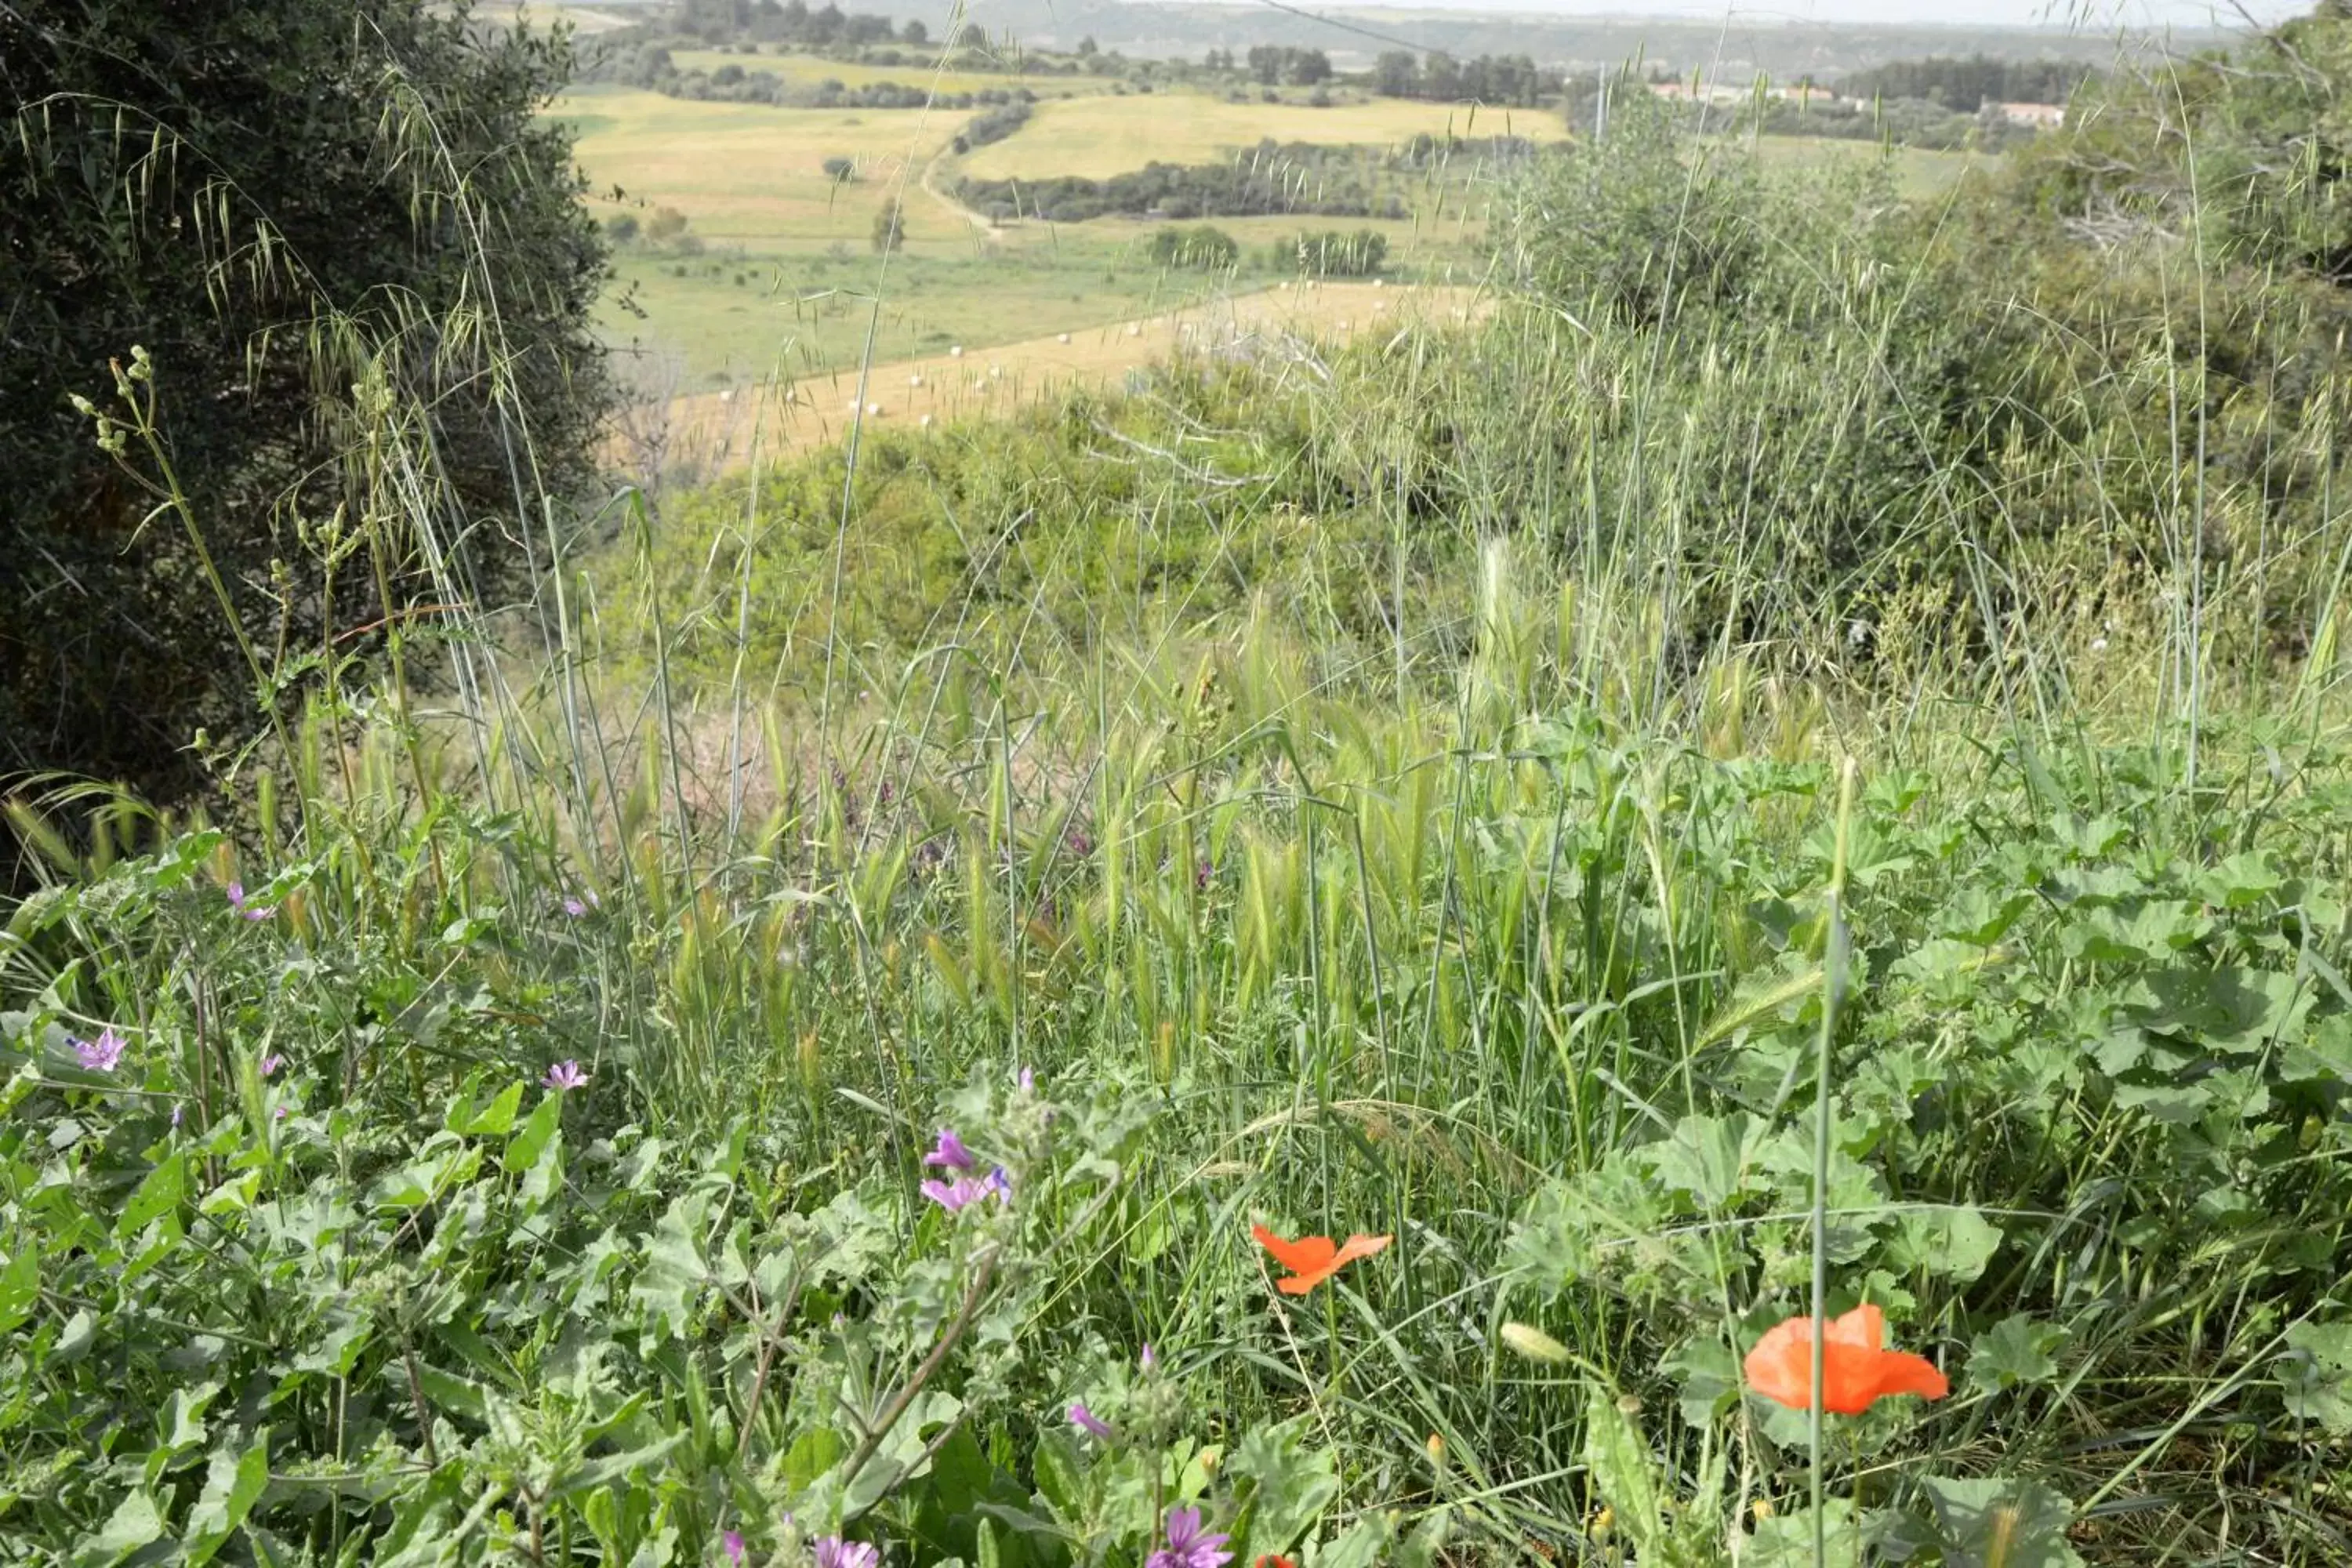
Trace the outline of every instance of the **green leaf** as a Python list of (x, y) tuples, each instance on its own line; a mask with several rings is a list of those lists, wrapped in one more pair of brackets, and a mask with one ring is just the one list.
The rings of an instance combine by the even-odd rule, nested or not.
[(2000, 1243), (2004, 1234), (1972, 1207), (1959, 1206), (1901, 1210), (1896, 1231), (1886, 1248), (1890, 1261), (1897, 1269), (1916, 1269), (1965, 1285), (1980, 1277)]
[[(1812, 1513), (1809, 1508), (1784, 1514), (1776, 1514), (1760, 1519), (1738, 1560), (1740, 1568), (1817, 1568), (1812, 1548)], [(1827, 1548), (1827, 1568), (1858, 1568), (1863, 1560), (1851, 1502), (1842, 1499), (1828, 1499), (1822, 1514)]]
[(530, 1116), (510, 1138), (504, 1152), (503, 1167), (509, 1174), (520, 1173), (534, 1167), (559, 1128), (562, 1096), (550, 1091), (542, 1099)]
[(1746, 1118), (1736, 1113), (1727, 1118), (1687, 1116), (1676, 1123), (1669, 1138), (1646, 1146), (1642, 1152), (1660, 1185), (1687, 1193), (1702, 1211), (1717, 1211), (1747, 1194), (1752, 1188), (1752, 1151), (1757, 1140)]
[(1718, 1337), (1700, 1335), (1684, 1341), (1664, 1359), (1660, 1369), (1675, 1379), (1679, 1389), (1678, 1405), (1684, 1422), (1694, 1428), (1703, 1429), (1737, 1404), (1740, 1387), (1734, 1349)]
[(132, 1195), (115, 1225), (115, 1235), (121, 1239), (134, 1237), (157, 1218), (176, 1209), (186, 1194), (186, 1162), (184, 1150), (173, 1153), (151, 1170)]
[(26, 1321), (39, 1296), (41, 1255), (37, 1247), (28, 1245), (23, 1247), (0, 1268), (0, 1334), (11, 1333)]
[(211, 1560), (241, 1526), (268, 1486), (268, 1434), (265, 1428), (240, 1455), (226, 1444), (214, 1451), (205, 1485), (188, 1518), (183, 1548), (186, 1563), (196, 1568)]
[(121, 1562), (131, 1553), (163, 1538), (166, 1524), (152, 1497), (143, 1489), (132, 1491), (124, 1497), (99, 1531), (77, 1543), (74, 1561), (81, 1568), (101, 1568)]
[(2300, 1323), (2286, 1331), (2285, 1339), (2290, 1350), (2281, 1358), (2276, 1379), (2284, 1394), (2288, 1412), (2299, 1419), (2315, 1422), (2336, 1436), (2352, 1436), (2352, 1321), (2327, 1323)]
[(2074, 1514), (2071, 1501), (2036, 1482), (1999, 1478), (1949, 1479), (1925, 1477), (1920, 1483), (1930, 1503), (1939, 1546), (1951, 1568), (2082, 1568), (2082, 1561), (2067, 1542), (2066, 1532)]
[(2011, 1315), (1972, 1340), (1968, 1377), (1973, 1385), (1986, 1392), (1997, 1392), (2014, 1385), (2042, 1384), (2056, 1376), (2057, 1367), (2052, 1353), (2067, 1337), (2059, 1326), (2038, 1322), (2026, 1314)]
[(477, 1108), (469, 1095), (461, 1097), (452, 1104), (445, 1121), (446, 1130), (462, 1135), (497, 1137), (505, 1136), (513, 1126), (525, 1089), (520, 1080), (509, 1084), (488, 1106)]
[(1249, 1543), (1252, 1554), (1285, 1551), (1318, 1521), (1339, 1493), (1337, 1458), (1328, 1448), (1306, 1449), (1304, 1417), (1276, 1425), (1253, 1426), (1235, 1445), (1223, 1469), (1234, 1485), (1249, 1484), (1244, 1501), (1253, 1509)]

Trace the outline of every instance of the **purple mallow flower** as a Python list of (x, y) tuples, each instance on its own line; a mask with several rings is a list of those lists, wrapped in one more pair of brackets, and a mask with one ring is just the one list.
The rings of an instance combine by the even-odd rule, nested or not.
[(1141, 1347), (1139, 1360), (1141, 1371), (1147, 1373), (1152, 1373), (1157, 1368), (1157, 1358), (1153, 1347), (1148, 1342)]
[(746, 1560), (747, 1551), (744, 1538), (740, 1531), (730, 1529), (722, 1532), (721, 1540), (722, 1547), (732, 1568), (741, 1568)]
[(1010, 1175), (999, 1165), (985, 1179), (964, 1174), (950, 1182), (930, 1180), (920, 1184), (920, 1192), (950, 1213), (956, 1213), (992, 1193), (1000, 1203), (1010, 1201)]
[(1145, 1568), (1220, 1568), (1233, 1558), (1232, 1552), (1221, 1550), (1231, 1538), (1226, 1534), (1205, 1532), (1200, 1510), (1195, 1509), (1176, 1509), (1169, 1510), (1166, 1522), (1168, 1547), (1151, 1552)]
[(232, 881), (226, 889), (227, 900), (233, 910), (249, 922), (268, 919), (273, 911), (268, 907), (248, 906), (245, 889), (241, 881)]
[(1016, 1079), (1016, 1087), (1021, 1093), (1025, 1094), (1034, 1093), (1035, 1085), (1034, 1073), (1032, 1068), (1024, 1066), (1019, 1069)]
[(260, 1076), (265, 1079), (271, 1077), (285, 1064), (285, 1058), (280, 1054), (273, 1053), (263, 1057), (258, 1065), (258, 1071)]
[(880, 1555), (878, 1549), (871, 1543), (846, 1541), (837, 1536), (826, 1536), (816, 1541), (814, 1547), (816, 1568), (879, 1568)]
[(1113, 1429), (1108, 1424), (1093, 1415), (1083, 1402), (1075, 1402), (1068, 1407), (1068, 1418), (1075, 1426), (1097, 1438), (1108, 1440), (1115, 1435)]
[(960, 1172), (967, 1172), (974, 1168), (976, 1160), (969, 1149), (952, 1130), (941, 1128), (934, 1149), (924, 1156), (923, 1163)]
[(575, 897), (567, 897), (562, 900), (562, 908), (567, 916), (576, 919), (584, 916), (588, 908), (586, 903)]
[(129, 1042), (107, 1026), (95, 1040), (71, 1039), (71, 1043), (80, 1066), (87, 1069), (97, 1072), (111, 1072), (117, 1066)]
[(584, 1072), (576, 1060), (568, 1059), (550, 1066), (541, 1080), (542, 1086), (551, 1090), (564, 1090), (583, 1088), (589, 1080), (589, 1075)]

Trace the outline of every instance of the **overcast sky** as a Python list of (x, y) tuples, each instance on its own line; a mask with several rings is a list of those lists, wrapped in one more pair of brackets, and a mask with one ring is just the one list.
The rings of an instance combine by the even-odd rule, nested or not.
[[(2242, 26), (2237, 7), (2210, 0), (1764, 0), (1741, 2), (1728, 7), (1736, 17), (1751, 21), (1936, 23), (2005, 26), (2072, 25), (2104, 34), (2117, 26)], [(1556, 16), (1722, 17), (1727, 9), (1724, 0), (1386, 0), (1402, 8), (1531, 13)], [(2264, 26), (2312, 10), (2312, 1), (2246, 0), (2244, 12)]]

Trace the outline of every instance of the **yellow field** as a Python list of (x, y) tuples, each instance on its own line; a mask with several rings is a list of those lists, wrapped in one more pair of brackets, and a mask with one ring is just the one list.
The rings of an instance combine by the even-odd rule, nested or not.
[(1031, 122), (1007, 140), (978, 149), (961, 162), (961, 172), (981, 178), (1108, 177), (1157, 162), (1199, 164), (1265, 140), (1327, 144), (1394, 145), (1421, 133), (1477, 137), (1516, 134), (1546, 141), (1565, 139), (1566, 128), (1559, 114), (1544, 110), (1499, 111), (1385, 99), (1319, 108), (1298, 104), (1238, 103), (1194, 93), (1162, 93), (1145, 96), (1093, 96), (1040, 104)]
[[(961, 111), (913, 110), (796, 110), (678, 100), (639, 89), (591, 86), (565, 95), (552, 110), (580, 125), (577, 158), (600, 190), (619, 184), (631, 203), (677, 207), (706, 243), (820, 245), (837, 240), (862, 247), (892, 188), (949, 142), (969, 115)], [(969, 227), (960, 216), (909, 192), (904, 221), (908, 238), (961, 238)], [(823, 163), (835, 155), (856, 160), (858, 178), (840, 185), (824, 173)]]
[[(1071, 96), (1103, 91), (1108, 83), (1094, 77), (958, 70), (939, 71), (928, 63), (884, 66), (838, 60), (800, 53), (748, 55), (715, 50), (672, 50), (671, 60), (677, 69), (712, 71), (729, 64), (741, 68), (746, 73), (767, 72), (793, 83), (811, 87), (830, 78), (852, 89), (885, 81), (943, 94), (1024, 88), (1042, 97)], [(910, 58), (924, 52), (921, 46), (904, 46)]]
[(1463, 321), (1486, 308), (1483, 298), (1467, 288), (1389, 288), (1371, 283), (1294, 283), (1098, 328), (878, 364), (862, 377), (856, 366), (793, 381), (676, 398), (661, 420), (631, 422), (657, 448), (617, 453), (624, 461), (691, 467), (708, 475), (842, 439), (862, 416), (868, 427), (939, 431), (953, 421), (997, 412), (1078, 385), (1114, 385), (1178, 351), (1232, 352), (1288, 337), (1330, 340)]

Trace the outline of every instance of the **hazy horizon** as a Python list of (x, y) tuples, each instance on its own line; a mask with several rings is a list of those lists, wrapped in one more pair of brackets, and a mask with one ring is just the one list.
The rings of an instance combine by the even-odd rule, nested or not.
[[(1934, 0), (1772, 0), (1768, 4), (1709, 4), (1705, 0), (1654, 0), (1632, 5), (1623, 0), (1328, 0), (1301, 9), (1433, 11), (1598, 19), (1694, 21), (1727, 18), (1736, 24), (1948, 26), (1956, 29), (1991, 26), (2043, 26), (2104, 33), (2118, 27), (2243, 28), (2248, 19), (2267, 26), (2313, 10), (2312, 5), (2251, 0), (2242, 9), (2209, 0), (2084, 0), (2072, 5), (2043, 0), (1979, 0), (1959, 8)], [(1207, 0), (1248, 6), (1255, 0)]]

